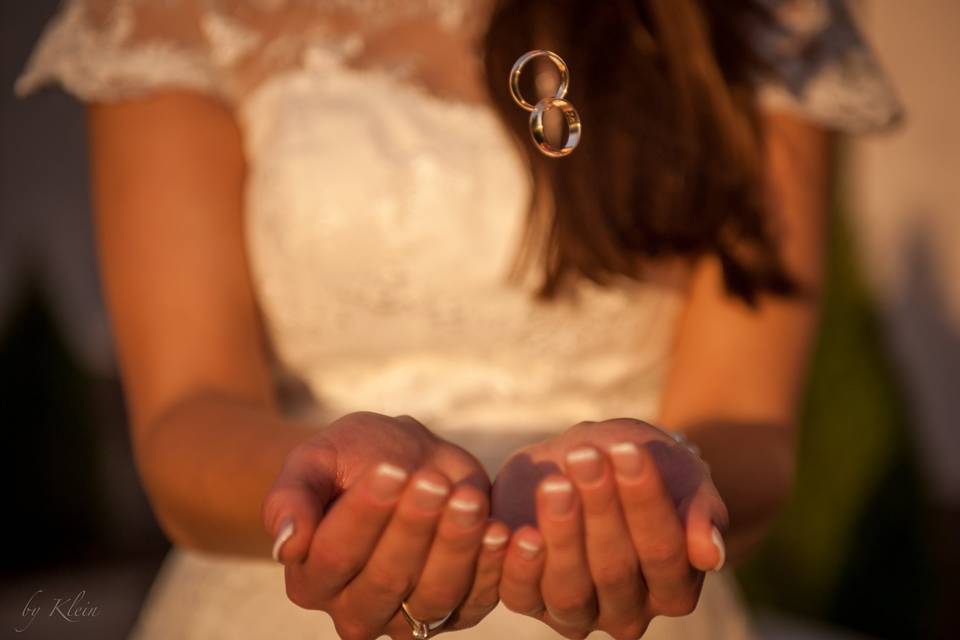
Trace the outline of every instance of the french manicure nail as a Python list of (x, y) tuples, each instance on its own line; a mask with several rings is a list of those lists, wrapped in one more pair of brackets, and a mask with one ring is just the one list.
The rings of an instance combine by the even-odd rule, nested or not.
[(639, 476), (643, 465), (637, 446), (632, 442), (627, 441), (611, 445), (608, 450), (611, 456), (614, 467), (618, 475), (627, 478), (631, 478)]
[(292, 537), (294, 530), (294, 522), (291, 518), (287, 518), (281, 526), (275, 538), (272, 550), (272, 554), (273, 560), (279, 562), (279, 554), (284, 544)]
[(568, 464), (573, 471), (573, 475), (581, 482), (591, 482), (600, 478), (602, 474), (602, 464), (597, 450), (591, 447), (584, 447), (571, 451), (566, 458)]
[(524, 559), (532, 559), (536, 558), (541, 549), (541, 545), (535, 541), (522, 538), (517, 541), (518, 552)]
[(414, 493), (415, 501), (420, 508), (427, 510), (435, 510), (440, 508), (443, 504), (448, 493), (448, 488), (442, 484), (437, 483), (425, 478), (419, 478), (415, 484), (416, 491)]
[(725, 563), (726, 552), (725, 551), (725, 545), (719, 530), (714, 526), (711, 532), (711, 538), (719, 554), (719, 560), (713, 569), (713, 571), (720, 571), (723, 567)]
[(478, 520), (479, 515), (480, 503), (474, 500), (463, 498), (455, 497), (450, 499), (448, 505), (451, 510), (451, 515), (454, 521), (459, 525), (466, 528), (474, 525)]
[(573, 487), (571, 483), (564, 478), (559, 478), (543, 482), (542, 487), (547, 507), (551, 514), (556, 515), (562, 515), (568, 512), (572, 505), (573, 501)]
[(500, 534), (495, 532), (488, 532), (483, 539), (483, 544), (491, 550), (499, 549), (506, 543), (510, 536), (504, 534)]
[(388, 463), (380, 463), (376, 469), (370, 487), (373, 494), (380, 500), (392, 500), (398, 498), (402, 490), (407, 478), (407, 472), (401, 468)]

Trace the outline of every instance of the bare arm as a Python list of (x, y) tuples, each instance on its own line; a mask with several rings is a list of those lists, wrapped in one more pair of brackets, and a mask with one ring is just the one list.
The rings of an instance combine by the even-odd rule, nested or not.
[[(478, 461), (461, 449), (438, 438), (413, 418), (354, 412), (312, 430), (284, 419), (277, 411), (246, 259), (242, 199), (245, 167), (239, 131), (231, 113), (214, 100), (192, 93), (170, 92), (143, 99), (90, 107), (89, 123), (101, 269), (131, 416), (132, 439), (141, 476), (161, 525), (175, 544), (211, 551), (267, 555), (273, 547), (275, 557), (286, 564), (286, 593), (299, 606), (327, 611), (344, 638), (409, 635), (409, 626), (398, 609), (403, 598), (424, 618), (435, 619), (457, 609), (452, 628), (471, 627), (493, 609), (507, 532), (503, 524), (487, 521), (489, 483)], [(337, 509), (325, 510), (337, 492), (342, 493)], [(492, 534), (494, 545), (481, 542)]]
[(168, 92), (143, 99), (89, 106), (88, 119), (100, 266), (130, 412), (133, 445), (141, 476), (161, 525), (173, 542), (209, 550), (267, 554), (271, 544), (260, 516), (261, 500), (280, 470), (285, 454), (310, 433), (281, 419), (276, 411), (243, 242), (242, 199), (245, 167), (239, 131), (229, 110), (211, 99), (190, 93)]
[(726, 538), (731, 559), (736, 562), (761, 537), (788, 496), (793, 483), (796, 416), (817, 324), (822, 273), (824, 221), (828, 195), (828, 134), (787, 115), (767, 117), (767, 169), (778, 222), (783, 228), (782, 248), (788, 269), (811, 294), (807, 299), (762, 298), (758, 310), (752, 310), (724, 293), (718, 261), (704, 258), (696, 269), (688, 305), (680, 321), (672, 369), (668, 380), (659, 420), (664, 426), (684, 432), (699, 445), (712, 470), (714, 480), (729, 509), (731, 528)]

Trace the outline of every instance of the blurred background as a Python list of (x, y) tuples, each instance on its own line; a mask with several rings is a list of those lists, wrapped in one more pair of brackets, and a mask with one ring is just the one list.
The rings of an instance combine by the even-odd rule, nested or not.
[[(842, 141), (831, 224), (829, 282), (823, 326), (804, 412), (798, 487), (791, 504), (763, 549), (739, 574), (763, 638), (960, 638), (955, 606), (960, 603), (960, 247), (960, 121), (960, 80), (955, 67), (960, 58), (960, 4), (954, 0), (863, 0), (852, 5), (906, 105), (907, 123), (893, 134)], [(42, 27), (56, 7), (56, 0), (0, 3), (0, 136), (0, 379), (3, 431), (11, 464), (2, 465), (7, 494), (6, 543), (0, 555), (0, 637), (67, 638), (120, 638), (126, 635), (167, 548), (140, 487), (130, 453), (123, 402), (99, 290), (90, 217), (82, 106), (53, 89), (25, 100), (15, 100), (11, 87)], [(41, 617), (20, 636), (28, 599), (38, 591), (95, 605), (97, 615), (79, 624)]]

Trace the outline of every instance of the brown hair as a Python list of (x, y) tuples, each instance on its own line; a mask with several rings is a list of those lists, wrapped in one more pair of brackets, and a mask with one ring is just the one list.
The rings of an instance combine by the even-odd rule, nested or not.
[[(794, 287), (781, 262), (765, 212), (759, 126), (750, 79), (760, 64), (750, 47), (746, 29), (765, 16), (748, 0), (500, 0), (495, 7), (484, 43), (487, 75), (494, 102), (524, 151), (535, 180), (534, 195), (513, 277), (519, 276), (539, 250), (544, 271), (537, 297), (552, 299), (571, 276), (582, 276), (604, 285), (616, 274), (640, 280), (643, 259), (676, 256), (691, 258), (712, 252), (720, 259), (727, 290), (751, 304), (759, 292), (793, 293)], [(572, 80), (567, 98), (575, 105), (585, 125), (580, 146), (567, 158), (545, 158), (530, 144), (526, 114), (513, 103), (503, 84), (517, 55), (534, 48), (549, 48), (560, 54), (570, 67)]]

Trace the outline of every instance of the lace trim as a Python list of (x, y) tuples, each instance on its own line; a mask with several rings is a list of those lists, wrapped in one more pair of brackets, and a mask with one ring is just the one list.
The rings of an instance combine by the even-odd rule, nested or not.
[(95, 28), (91, 25), (86, 6), (79, 2), (70, 2), (53, 20), (45, 31), (31, 57), (26, 70), (17, 80), (14, 88), (16, 95), (23, 97), (45, 84), (58, 80), (67, 91), (84, 100), (112, 100), (135, 96), (157, 86), (172, 85), (223, 95), (215, 71), (203, 55), (163, 41), (146, 41), (132, 47), (127, 44), (135, 26), (129, 5), (121, 5), (111, 16), (106, 28)]
[[(401, 79), (429, 88), (439, 67), (454, 74), (454, 85), (462, 80), (466, 52), (485, 14), (486, 0), (322, 0), (165, 0), (67, 0), (46, 28), (14, 90), (20, 98), (45, 85), (58, 82), (69, 92), (84, 100), (114, 100), (139, 95), (159, 86), (174, 86), (210, 93), (235, 103), (280, 72), (324, 61), (359, 69), (386, 69)], [(435, 42), (433, 50), (412, 50), (404, 42)], [(469, 92), (462, 86), (454, 86), (449, 93)], [(452, 54), (438, 57), (438, 51)]]

